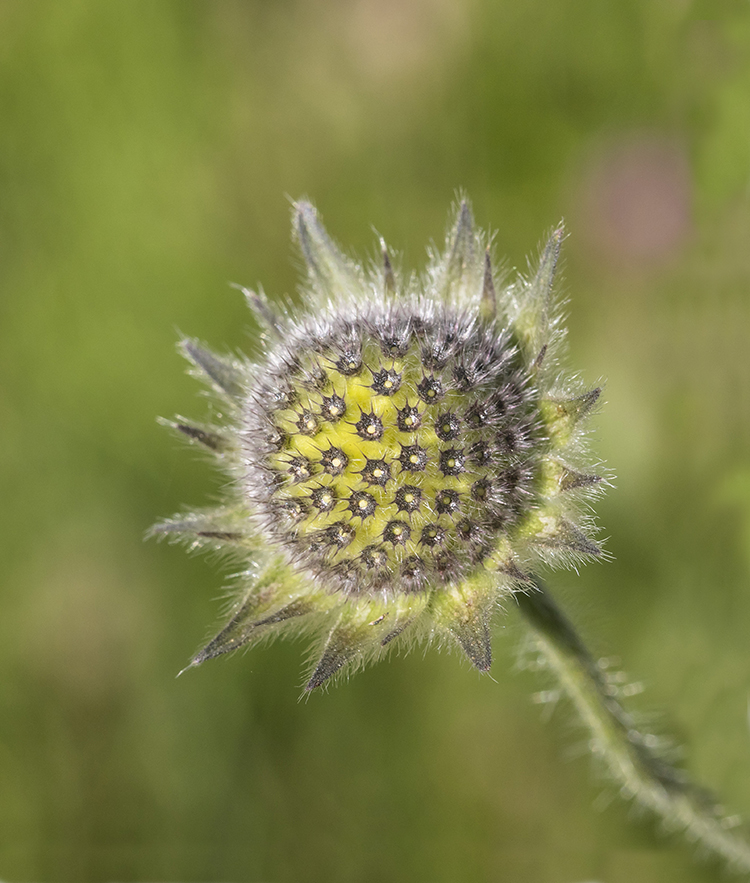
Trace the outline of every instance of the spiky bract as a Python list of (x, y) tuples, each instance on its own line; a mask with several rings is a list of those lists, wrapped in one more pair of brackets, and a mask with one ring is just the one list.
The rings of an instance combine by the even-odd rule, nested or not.
[(249, 561), (244, 592), (228, 625), (192, 661), (192, 665), (284, 629), (301, 628), (324, 637), (307, 688), (317, 687), (340, 669), (375, 658), (399, 642), (433, 637), (457, 644), (480, 671), (491, 666), (489, 616), (502, 599), (526, 584), (530, 569), (540, 562), (573, 563), (600, 554), (582, 505), (602, 481), (587, 465), (582, 425), (600, 395), (561, 373), (557, 360), (564, 332), (551, 294), (563, 229), (555, 230), (543, 252), (537, 273), (497, 292), (490, 258), (464, 201), (448, 236), (445, 254), (434, 257), (423, 279), (395, 274), (384, 245), (380, 267), (365, 272), (338, 252), (309, 203), (294, 205), (294, 229), (307, 267), (306, 312), (278, 311), (260, 293), (244, 292), (264, 330), (265, 354), (260, 362), (218, 356), (191, 339), (182, 343), (183, 352), (222, 400), (229, 418), (223, 426), (199, 426), (179, 418), (172, 426), (216, 455), (233, 477), (234, 498), (220, 510), (180, 517), (158, 524), (155, 532), (246, 552)]

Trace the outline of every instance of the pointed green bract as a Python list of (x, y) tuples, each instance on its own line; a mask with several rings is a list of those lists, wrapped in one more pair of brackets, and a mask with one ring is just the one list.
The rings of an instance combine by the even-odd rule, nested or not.
[(539, 368), (548, 357), (550, 348), (553, 344), (559, 320), (554, 311), (553, 289), (563, 234), (563, 228), (561, 224), (553, 233), (544, 247), (538, 269), (531, 281), (518, 283), (511, 291), (510, 303), (512, 324), (521, 346), (532, 367)]
[(582, 421), (587, 418), (599, 399), (602, 391), (599, 387), (569, 398), (556, 397), (542, 400), (540, 404), (540, 411), (555, 442), (561, 448), (566, 447), (580, 431)]
[(290, 572), (288, 566), (282, 562), (274, 562), (255, 580), (226, 625), (190, 662), (190, 666), (196, 666), (207, 660), (268, 637), (269, 633), (297, 623), (303, 617), (325, 614), (336, 606), (335, 599), (325, 596), (323, 592), (313, 593), (302, 585), (297, 575)]
[(465, 582), (433, 597), (433, 613), (436, 623), (457, 643), (474, 666), (481, 671), (487, 671), (491, 666), (492, 658), (490, 628), (491, 615), (500, 598), (507, 593), (501, 587), (502, 580), (497, 576), (493, 577), (489, 572), (482, 572)]
[(153, 526), (150, 531), (151, 536), (186, 543), (191, 549), (223, 547), (235, 550), (238, 546), (256, 552), (258, 548), (258, 540), (250, 526), (249, 512), (245, 506), (234, 506), (180, 515), (162, 521)]
[(428, 596), (424, 594), (417, 596), (404, 596), (389, 602), (366, 599), (353, 600), (343, 607), (342, 612), (331, 630), (306, 687), (308, 691), (320, 686), (344, 667), (366, 662), (383, 654), (385, 648), (395, 637), (399, 636), (423, 613), (428, 601)]
[(474, 252), (475, 248), (474, 225), (471, 211), (466, 201), (462, 201), (460, 205), (457, 219), (453, 234), (445, 270), (447, 284), (452, 285), (460, 282), (464, 276), (472, 272), (474, 268)]
[(592, 487), (596, 485), (601, 484), (604, 480), (602, 476), (595, 474), (581, 472), (562, 466), (558, 480), (560, 489), (566, 491)]
[(231, 448), (234, 440), (231, 436), (208, 426), (189, 421), (184, 418), (178, 417), (173, 420), (160, 419), (160, 423), (173, 429), (184, 437), (216, 454), (223, 454)]
[(297, 597), (268, 615), (260, 616), (257, 609), (257, 598), (253, 596), (248, 599), (221, 632), (204, 647), (190, 662), (190, 666), (195, 666), (207, 660), (240, 648), (251, 641), (262, 639), (273, 626), (280, 626), (297, 618), (314, 612), (315, 606), (312, 599)]
[(584, 531), (575, 524), (559, 514), (553, 507), (532, 516), (526, 526), (530, 542), (537, 547), (545, 547), (551, 550), (558, 550), (564, 553), (594, 557), (599, 557), (602, 553), (600, 546), (590, 539)]
[(262, 289), (256, 292), (241, 286), (233, 286), (242, 292), (246, 298), (246, 302), (260, 324), (266, 331), (278, 336), (281, 330), (282, 324), (282, 319), (280, 315), (269, 302)]
[(341, 296), (351, 295), (361, 288), (361, 282), (353, 264), (339, 251), (320, 222), (317, 213), (311, 204), (303, 201), (295, 204), (295, 227), (297, 239), (312, 282), (316, 289), (327, 296)]
[(476, 298), (481, 291), (482, 281), (484, 275), (483, 266), (478, 260), (478, 256), (483, 250), (479, 239), (475, 233), (471, 208), (466, 200), (462, 200), (458, 208), (456, 218), (447, 238), (445, 255), (436, 262), (432, 271), (436, 296), (445, 301), (457, 303)]
[(209, 381), (213, 387), (220, 395), (234, 404), (241, 404), (246, 394), (246, 390), (244, 385), (245, 374), (241, 365), (237, 362), (228, 358), (217, 355), (192, 338), (181, 341), (180, 347), (185, 356), (198, 370), (199, 374)]

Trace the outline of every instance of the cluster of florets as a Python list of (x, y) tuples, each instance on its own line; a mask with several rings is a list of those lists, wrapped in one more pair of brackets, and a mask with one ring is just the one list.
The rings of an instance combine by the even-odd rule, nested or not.
[(315, 578), (333, 590), (356, 595), (415, 593), (461, 580), (492, 554), (495, 536), (512, 528), (534, 494), (534, 464), (527, 461), (543, 436), (518, 351), (507, 338), (446, 306), (417, 303), (410, 308), (389, 302), (294, 329), (297, 334), (285, 342), (255, 394), (259, 405), (248, 416), (242, 437), (249, 467), (249, 487), (266, 489), (257, 499), (268, 543), (285, 547), (296, 564), (311, 570)]
[(175, 518), (157, 526), (156, 532), (247, 552), (250, 561), (243, 594), (226, 628), (194, 659), (192, 665), (293, 625), (325, 636), (308, 688), (317, 686), (346, 665), (376, 657), (398, 641), (429, 638), (453, 639), (480, 670), (491, 665), (489, 618), (501, 599), (526, 586), (531, 568), (540, 562), (571, 563), (600, 554), (582, 505), (602, 480), (586, 466), (582, 422), (598, 399), (599, 389), (585, 390), (561, 373), (556, 361), (564, 331), (550, 294), (563, 231), (554, 231), (534, 277), (497, 293), (488, 251), (474, 230), (468, 205), (461, 203), (444, 255), (433, 259), (425, 279), (396, 276), (384, 245), (382, 265), (367, 274), (337, 251), (309, 203), (294, 206), (295, 233), (308, 268), (309, 311), (294, 319), (290, 310), (277, 311), (262, 294), (244, 292), (264, 328), (265, 358), (259, 363), (217, 356), (192, 340), (181, 345), (197, 372), (208, 379), (230, 414), (227, 426), (201, 426), (179, 418), (170, 425), (219, 456), (235, 480), (236, 497), (219, 510)]

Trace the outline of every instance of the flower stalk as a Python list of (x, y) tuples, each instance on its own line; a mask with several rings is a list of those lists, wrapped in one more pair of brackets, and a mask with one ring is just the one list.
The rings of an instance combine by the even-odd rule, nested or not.
[(619, 702), (599, 665), (589, 652), (574, 627), (551, 596), (542, 581), (536, 578), (528, 592), (515, 594), (517, 605), (531, 634), (531, 640), (543, 663), (570, 700), (591, 736), (590, 746), (593, 754), (603, 762), (611, 778), (620, 785), (621, 796), (633, 800), (656, 815), (668, 831), (682, 832), (688, 840), (708, 853), (721, 857), (737, 872), (750, 873), (750, 845), (735, 829), (736, 819), (724, 816), (721, 808), (709, 793), (691, 782), (686, 774), (661, 757), (650, 745), (648, 736), (640, 732), (633, 718)]

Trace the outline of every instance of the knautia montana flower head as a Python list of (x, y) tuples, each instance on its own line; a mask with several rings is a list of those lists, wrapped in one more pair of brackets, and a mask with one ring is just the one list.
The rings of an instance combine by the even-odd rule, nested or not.
[(399, 644), (429, 639), (454, 644), (483, 672), (491, 665), (490, 619), (505, 599), (528, 585), (531, 571), (540, 564), (576, 564), (601, 552), (592, 538), (587, 503), (602, 481), (586, 458), (585, 420), (600, 395), (561, 370), (558, 360), (564, 333), (552, 289), (563, 229), (554, 230), (531, 277), (504, 288), (497, 285), (484, 235), (475, 231), (469, 206), (461, 202), (442, 253), (433, 255), (424, 276), (396, 273), (382, 242), (382, 261), (367, 271), (343, 255), (328, 236), (311, 204), (294, 205), (294, 233), (307, 268), (302, 306), (278, 310), (260, 293), (244, 292), (263, 328), (263, 356), (257, 361), (216, 355), (194, 340), (183, 340), (182, 351), (219, 399), (221, 414), (210, 427), (178, 418), (170, 425), (215, 455), (231, 477), (228, 502), (219, 509), (180, 516), (157, 525), (154, 532), (188, 540), (192, 546), (232, 547), (247, 562), (241, 595), (225, 628), (192, 661), (192, 665), (274, 634), (303, 630), (316, 637), (316, 656), (306, 689), (316, 688), (340, 670), (373, 660)]

